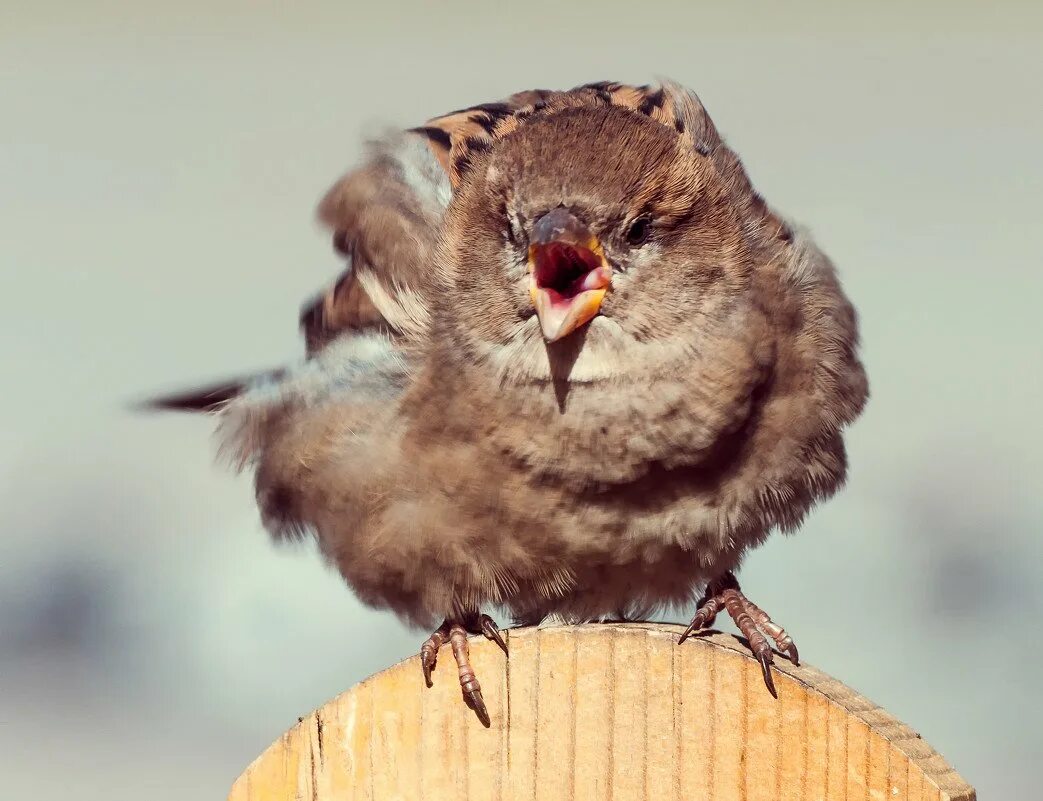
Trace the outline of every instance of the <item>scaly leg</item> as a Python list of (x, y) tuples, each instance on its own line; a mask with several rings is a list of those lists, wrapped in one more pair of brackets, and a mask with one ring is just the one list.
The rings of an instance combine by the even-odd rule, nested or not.
[(494, 642), (507, 654), (507, 647), (494, 622), (488, 615), (475, 613), (459, 619), (447, 619), (422, 645), (420, 650), (421, 664), (427, 686), (432, 687), (432, 672), (436, 666), (438, 650), (445, 644), (449, 642), (458, 667), (459, 681), (465, 702), (476, 714), (483, 725), (488, 728), (491, 722), (482, 694), (480, 684), (470, 663), (467, 639), (469, 633), (481, 633)]
[(773, 697), (778, 698), (770, 668), (774, 661), (772, 649), (768, 643), (765, 633), (774, 640), (779, 650), (785, 652), (794, 665), (799, 664), (799, 655), (792, 638), (761, 609), (744, 596), (734, 575), (729, 571), (711, 582), (698, 605), (696, 613), (688, 627), (679, 639), (679, 644), (684, 642), (692, 633), (711, 625), (719, 611), (725, 609), (749, 643), (751, 650), (761, 666), (765, 684)]

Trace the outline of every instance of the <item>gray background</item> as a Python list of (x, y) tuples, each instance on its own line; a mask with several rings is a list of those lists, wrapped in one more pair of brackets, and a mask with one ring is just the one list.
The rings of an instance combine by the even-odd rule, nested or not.
[(297, 717), (370, 673), (415, 651), (420, 638), (387, 615), (362, 608), (309, 549), (273, 549), (258, 525), (249, 482), (214, 467), (207, 420), (133, 417), (124, 405), (148, 392), (284, 362), (300, 354), (294, 322), (298, 302), (334, 276), (339, 266), (311, 214), (320, 193), (357, 157), (359, 138), (385, 124), (414, 124), (438, 113), (531, 86), (561, 87), (604, 78), (641, 82), (665, 74), (696, 88), (770, 202), (811, 227), (836, 262), (861, 314), (874, 398), (850, 437), (851, 485), (792, 538), (777, 537), (749, 559), (742, 576), (751, 595), (796, 634), (803, 654), (912, 724), (989, 798), (1033, 797), (1042, 742), (1039, 670), (1043, 586), (1040, 296), (1041, 11), (1026, 4), (867, 4), (856, 12), (825, 4), (739, 12), (729, 4), (543, 3), (487, 4), (299, 4), (292, 12), (268, 2), (4, 2), (0, 9), (0, 320), (4, 378), (0, 404), (0, 771), (5, 798), (153, 799), (220, 798), (242, 768)]

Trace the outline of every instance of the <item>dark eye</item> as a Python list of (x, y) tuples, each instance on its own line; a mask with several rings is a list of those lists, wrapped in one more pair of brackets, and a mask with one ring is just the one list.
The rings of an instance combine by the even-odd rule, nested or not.
[(507, 213), (507, 224), (506, 235), (510, 244), (517, 247), (521, 247), (525, 243), (524, 222), (520, 215), (516, 216)]
[(640, 217), (633, 221), (627, 232), (626, 236), (628, 243), (634, 246), (643, 244), (649, 236), (651, 224), (650, 220), (646, 217)]
[(499, 207), (499, 214), (504, 223), (504, 235), (507, 242), (514, 246), (518, 246), (520, 241), (517, 223), (509, 208), (506, 200), (501, 200)]

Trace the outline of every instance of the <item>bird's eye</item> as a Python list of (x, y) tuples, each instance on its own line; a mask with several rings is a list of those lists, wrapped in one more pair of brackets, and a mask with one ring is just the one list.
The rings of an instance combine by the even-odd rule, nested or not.
[(507, 220), (506, 235), (508, 241), (512, 246), (521, 247), (525, 240), (524, 227), (523, 221), (520, 217), (504, 212)]
[(648, 238), (650, 232), (651, 224), (650, 220), (646, 217), (639, 217), (631, 223), (626, 235), (627, 240), (630, 245), (637, 246), (643, 244)]

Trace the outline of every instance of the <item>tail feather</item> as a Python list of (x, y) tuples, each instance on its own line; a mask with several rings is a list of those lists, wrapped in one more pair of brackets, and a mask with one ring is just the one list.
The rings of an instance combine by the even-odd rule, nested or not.
[(279, 369), (246, 377), (165, 395), (149, 398), (137, 405), (139, 409), (147, 411), (182, 411), (207, 413), (217, 411), (241, 394), (257, 381), (265, 379), (276, 380), (284, 374), (284, 370)]

